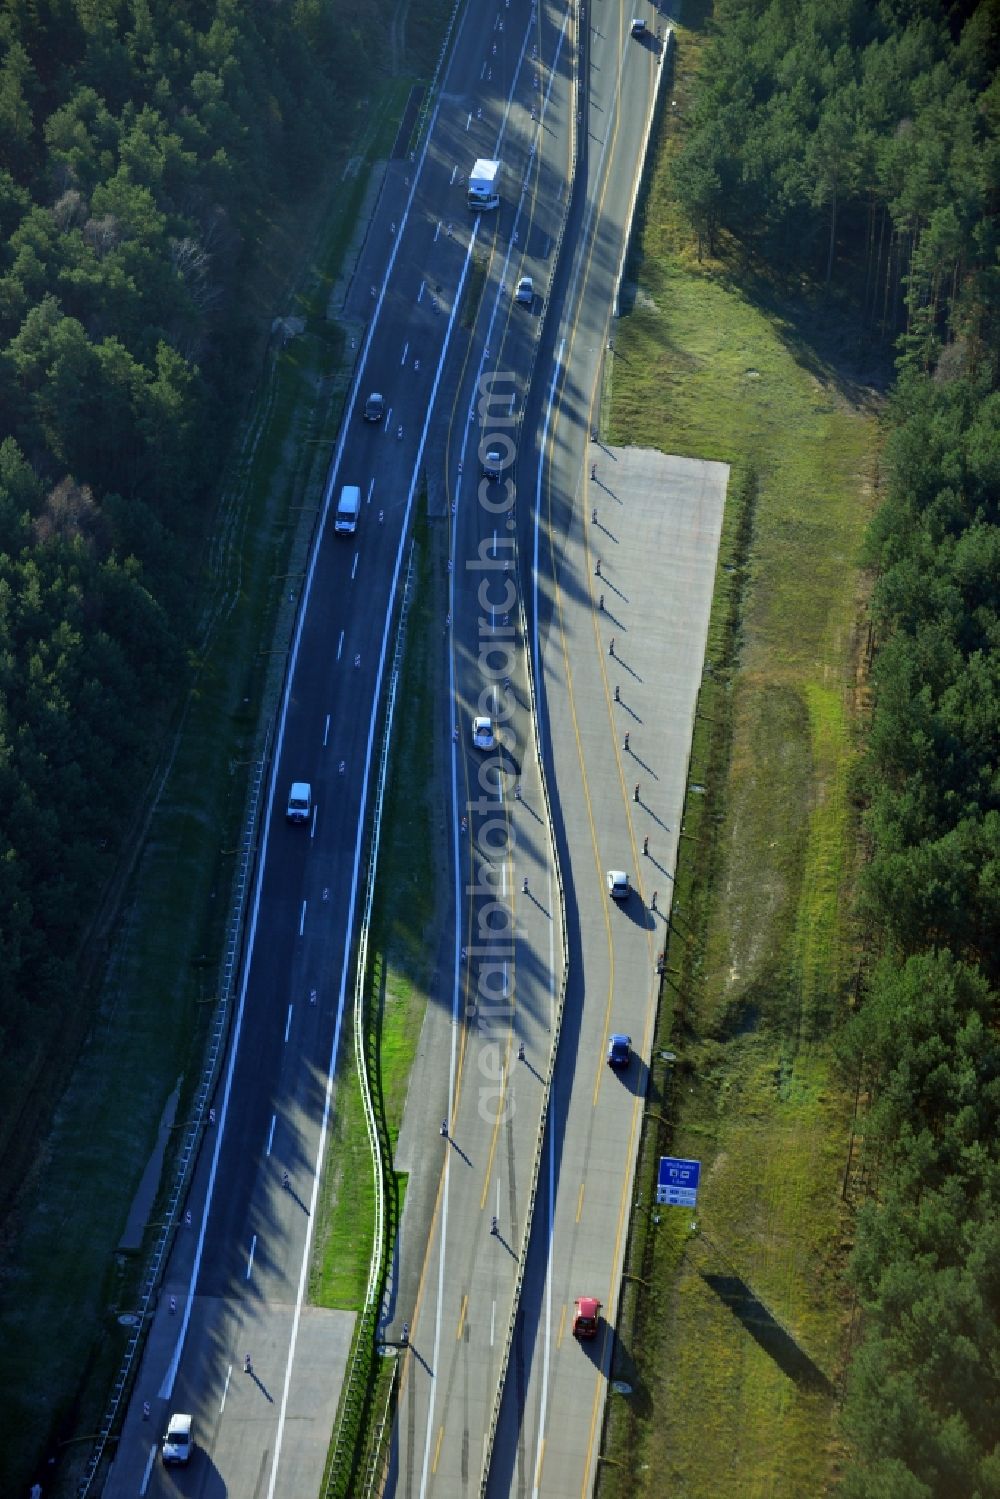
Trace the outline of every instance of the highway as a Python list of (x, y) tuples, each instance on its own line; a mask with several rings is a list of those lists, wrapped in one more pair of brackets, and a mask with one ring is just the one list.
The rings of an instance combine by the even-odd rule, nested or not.
[[(462, 178), (516, 110), (529, 122), (535, 95), (531, 50), (540, 25), (527, 4), (490, 15), (495, 37), (484, 56), (479, 24), (465, 13), (424, 154), (402, 181), (400, 168), (374, 221), (347, 310), (369, 321), (370, 341), (362, 351), (362, 400), (347, 415), (326, 505), (343, 483), (359, 483), (363, 496), (360, 525), (354, 537), (335, 536), (328, 522), (306, 578), (291, 666), (291, 691), (281, 725), (231, 1058), (191, 1195), (191, 1222), (182, 1224), (105, 1494), (294, 1496), (318, 1491), (354, 1319), (308, 1307), (306, 1291), (322, 1164), (333, 1109), (358, 904), (364, 818), (370, 805), (373, 752), (404, 550), (449, 350), (463, 344), (458, 314), (479, 223), (466, 209)], [(195, 1460), (186, 1468), (165, 1470), (157, 1461), (158, 1438), (172, 1409), (194, 1412)], [(461, 1061), (453, 1052), (451, 1072), (439, 1071), (428, 1090), (431, 1108), (455, 1120), (452, 1159), (461, 1160)], [(476, 95), (451, 95), (450, 78), (492, 80), (517, 80), (524, 101), (501, 92), (497, 109), (480, 121)], [(306, 828), (285, 825), (284, 803), (291, 780), (310, 781), (316, 810)], [(512, 275), (521, 255), (494, 242), (496, 215), (479, 236), (494, 276), (504, 259)], [(530, 140), (505, 144), (505, 170), (514, 185), (531, 172)], [(371, 388), (385, 393), (388, 411), (380, 426), (362, 422), (360, 405)], [(453, 657), (458, 691), (478, 695), (465, 650), (459, 642)], [(526, 245), (547, 232), (524, 219)], [(523, 807), (531, 807), (535, 791), (526, 766)], [(455, 754), (453, 776), (466, 776), (464, 758)], [(539, 905), (534, 916), (540, 931), (550, 922)], [(464, 749), (471, 722), (463, 721), (458, 749)], [(494, 783), (483, 794), (500, 800), (504, 789)], [(545, 996), (552, 985), (540, 976), (536, 988)]]
[[(511, 1317), (553, 1037), (553, 1016), (562, 974), (564, 935), (546, 809), (540, 786), (527, 680), (515, 486), (516, 448), (537, 340), (542, 301), (549, 296), (555, 247), (567, 201), (575, 39), (566, 11), (511, 5), (491, 11), (479, 34), (481, 60), (466, 75), (493, 78), (447, 113), (461, 135), (478, 98), (473, 153), (503, 158), (509, 193), (497, 215), (481, 216), (478, 235), (492, 247), (479, 316), (442, 422), (444, 487), (448, 503), (451, 598), (448, 665), (455, 715), (448, 799), (452, 826), (455, 928), (449, 1013), (428, 1019), (439, 1035), (438, 1052), (449, 1059), (449, 1136), (439, 1137), (429, 1173), (425, 1154), (439, 1126), (418, 1103), (410, 1104), (397, 1164), (411, 1171), (400, 1248), (401, 1280), (394, 1331), (408, 1319), (411, 1341), (402, 1376), (394, 1483), (405, 1493), (460, 1492), (478, 1483)], [(500, 732), (500, 754), (469, 751), (474, 715), (488, 714)], [(516, 306), (511, 292), (524, 274), (532, 275), (536, 294), (532, 307)], [(481, 458), (494, 447), (502, 459), (501, 478), (484, 481)], [(424, 1158), (423, 1189), (414, 1192), (412, 1172)], [(426, 1092), (411, 1082), (411, 1101)]]
[[(719, 464), (683, 469), (673, 477), (679, 503), (665, 514), (658, 502), (657, 475), (637, 475), (629, 538), (612, 535), (622, 517), (606, 513), (595, 540), (616, 542), (621, 555), (600, 590), (615, 600), (600, 621), (625, 639), (638, 616), (650, 624), (648, 642), (633, 646), (631, 716), (645, 727), (647, 802), (628, 806), (611, 693), (602, 662), (610, 634), (594, 627), (598, 594), (588, 584), (595, 562), (583, 521), (595, 498), (626, 505), (620, 484), (588, 485), (589, 445), (622, 246), (659, 64), (657, 47), (629, 40), (631, 13), (619, 9), (611, 25), (607, 13), (580, 49), (589, 129), (580, 144), (581, 181), (570, 210), (563, 257), (541, 276), (553, 305), (524, 412), (517, 463), (517, 535), (535, 674), (542, 696), (542, 738), (567, 901), (568, 984), (538, 1208), (489, 1481), (489, 1493), (587, 1494), (593, 1487), (645, 1074), (656, 1004), (655, 958), (667, 912), (726, 481)], [(538, 938), (516, 897), (511, 918), (522, 937), (515, 963), (518, 997), (503, 1062), (517, 1116), (506, 1124), (508, 1165), (497, 1164), (494, 1139), (481, 1159), (484, 1131), (469, 1108), (459, 1117), (465, 1174), (456, 1182), (453, 1152), (446, 1150), (433, 1214), (410, 1233), (405, 1218), (401, 1256), (406, 1264), (414, 1240), (424, 1251), (412, 1310), (413, 1353), (404, 1370), (389, 1492), (408, 1496), (465, 1493), (475, 1488), (488, 1452), (491, 1392), (497, 1375), (498, 1317), (508, 1310), (533, 1141), (525, 1138), (523, 1101), (531, 1080), (513, 1052), (513, 1035), (534, 1037), (539, 997), (522, 978), (543, 970), (553, 993), (558, 972)], [(478, 333), (494, 376), (523, 369), (523, 338), (502, 310), (501, 274), (495, 300), (486, 295)], [(466, 504), (468, 448), (462, 445), (455, 568), (478, 553), (486, 526), (481, 506)], [(570, 1337), (573, 1298), (598, 1294), (606, 1309), (599, 1337), (585, 1348)], [(635, 1035), (637, 1057), (625, 1081), (609, 1080), (603, 1056), (613, 1027)], [(639, 805), (653, 830), (661, 915), (648, 910), (653, 896), (636, 856)], [(625, 911), (609, 911), (603, 873), (612, 863), (627, 866), (638, 889)], [(452, 1035), (460, 1037), (458, 1076), (485, 1039), (478, 1016), (463, 1026), (457, 1001)], [(475, 628), (476, 605), (456, 588), (455, 637), (467, 642)], [(673, 597), (663, 610), (661, 556), (669, 557)], [(459, 384), (456, 408), (472, 405), (475, 387), (468, 377)], [(541, 118), (554, 134), (570, 120), (566, 109)], [(485, 1225), (490, 1206), (499, 1209), (500, 1240)], [(511, 871), (514, 894), (527, 861), (515, 858)], [(547, 879), (544, 909), (556, 914)]]
[[(344, 311), (367, 323), (359, 400), (346, 419), (325, 504), (348, 482), (364, 497), (358, 534), (340, 538), (327, 523), (306, 577), (277, 752), (231, 1059), (171, 1264), (106, 1494), (300, 1496), (318, 1491), (354, 1319), (308, 1307), (307, 1281), (350, 982), (379, 716), (408, 529), (426, 477), (430, 512), (448, 531), (449, 612), (440, 624), (453, 711), (441, 790), (450, 830), (452, 926), (448, 970), (426, 1020), (396, 1163), (411, 1174), (384, 1333), (394, 1340), (408, 1324), (389, 1491), (408, 1496), (464, 1494), (480, 1487), (499, 1382), (507, 1376), (488, 1491), (586, 1494), (593, 1482), (656, 989), (653, 958), (663, 935), (636, 843), (648, 823), (656, 832), (661, 912), (668, 906), (725, 475), (678, 470), (671, 482), (679, 503), (666, 512), (654, 498), (663, 475), (590, 446), (614, 288), (660, 56), (654, 43), (629, 39), (631, 13), (602, 0), (578, 32), (566, 10), (524, 0), (463, 13), (422, 158), (393, 166)], [(643, 729), (644, 801), (632, 803), (605, 653), (612, 623), (636, 684), (629, 710)], [(497, 214), (469, 215), (462, 180), (478, 154), (503, 158), (503, 202)], [(156, 1460), (158, 1434), (173, 1409), (195, 1412), (196, 1457), (188, 1469), (164, 1470)], [(553, 1099), (520, 1308), (515, 1303), (549, 1071), (554, 1059)], [(611, 608), (598, 610), (592, 580), (596, 546), (611, 546), (612, 504), (632, 507), (607, 573)], [(594, 1344), (577, 1346), (567, 1330), (574, 1295), (597, 1294), (606, 1315)], [(611, 1077), (602, 1062), (609, 1028), (631, 1032), (638, 1054), (626, 1079)], [(285, 825), (283, 803), (292, 779), (312, 782), (316, 813), (304, 829)], [(636, 889), (627, 908), (609, 910), (603, 875), (611, 861), (630, 870)], [(486, 753), (472, 746), (472, 718), (490, 716), (500, 744)], [(360, 406), (371, 389), (386, 395), (384, 422), (363, 423)], [(521, 274), (534, 278), (534, 305), (516, 306), (511, 292)], [(503, 473), (484, 481), (482, 456), (499, 443)], [(668, 603), (649, 556), (671, 559)], [(536, 742), (528, 667), (539, 693), (541, 736)], [(567, 1018), (555, 1053), (557, 1009), (565, 984)], [(464, 293), (477, 297), (473, 326), (464, 327)], [(575, 120), (576, 78), (586, 109)], [(514, 1363), (503, 1360), (513, 1325)], [(596, 460), (603, 489), (587, 479)]]
[[(190, 1197), (190, 1215), (175, 1245), (105, 1495), (297, 1495), (318, 1491), (353, 1319), (307, 1307), (307, 1276), (351, 970), (364, 818), (370, 803), (373, 755), (406, 534), (429, 450), (435, 400), (463, 340), (457, 320), (475, 239), (480, 238), (492, 282), (522, 273), (523, 250), (550, 248), (565, 190), (564, 161), (555, 173), (532, 150), (545, 91), (536, 51), (549, 47), (557, 65), (566, 16), (553, 25), (524, 4), (496, 9), (486, 49), (479, 18), (463, 17), (426, 149), (411, 174), (396, 171), (372, 227), (346, 310), (370, 322), (360, 396), (377, 387), (388, 400), (384, 423), (371, 427), (349, 411), (325, 502), (329, 511), (342, 483), (360, 483), (364, 505), (356, 537), (337, 537), (327, 522), (307, 575), (291, 666), (291, 692), (280, 729), (247, 945), (247, 959), (228, 1065)], [(502, 138), (508, 184), (525, 183), (522, 250), (498, 236), (498, 215), (480, 224), (466, 209), (462, 181), (476, 153), (492, 150)], [(450, 1070), (440, 1070), (427, 1091), (432, 1107), (454, 1120), (450, 1159), (462, 1160), (462, 1059), (453, 1044)], [(164, 1469), (157, 1462), (158, 1437), (177, 1408), (195, 1413), (195, 1461), (186, 1469)], [(282, 809), (293, 778), (311, 782), (315, 807), (307, 827), (287, 826)], [(470, 702), (479, 692), (474, 630), (471, 649), (453, 649), (457, 696)], [(552, 909), (523, 901), (536, 946), (552, 947)], [(487, 93), (450, 94), (450, 79), (478, 78), (489, 87), (489, 109), (476, 102)], [(522, 811), (538, 827), (537, 787), (525, 769)], [(524, 713), (510, 734), (511, 764), (523, 757), (517, 737), (531, 733)], [(540, 1011), (550, 1003), (553, 976), (539, 973), (534, 984)], [(495, 1136), (496, 1189), (512, 1187), (498, 1175), (509, 1145)], [(453, 752), (453, 805), (469, 767)], [(546, 885), (544, 837), (534, 850), (538, 890)], [(488, 1067), (510, 1039), (510, 1024), (483, 1054)], [(522, 319), (526, 347), (534, 340), (537, 306)], [(483, 790), (503, 805), (508, 775)], [(465, 1090), (466, 1107), (499, 1081), (486, 1077), (482, 1090)], [(533, 211), (541, 191), (549, 203), (549, 225)], [(510, 1113), (530, 1138), (530, 1108)], [(514, 672), (513, 692), (525, 703), (523, 673)], [(462, 738), (452, 751), (462, 750), (472, 720), (463, 715)], [(534, 1088), (535, 1134), (541, 1092)]]

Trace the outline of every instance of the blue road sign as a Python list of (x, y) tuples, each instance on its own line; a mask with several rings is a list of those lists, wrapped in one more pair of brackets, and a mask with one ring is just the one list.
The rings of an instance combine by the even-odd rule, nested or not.
[(661, 1157), (659, 1165), (657, 1191), (657, 1202), (661, 1204), (695, 1207), (700, 1176), (700, 1161), (668, 1157)]

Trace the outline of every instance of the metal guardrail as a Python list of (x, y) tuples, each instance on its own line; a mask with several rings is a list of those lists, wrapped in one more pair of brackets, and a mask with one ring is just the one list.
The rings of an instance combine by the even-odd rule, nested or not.
[(195, 1098), (194, 1108), (185, 1130), (164, 1219), (157, 1232), (145, 1270), (135, 1320), (85, 1471), (77, 1487), (81, 1499), (90, 1492), (130, 1386), (158, 1293), (162, 1271), (178, 1227), (181, 1204), (189, 1188), (203, 1131), (208, 1101), (214, 1089), (228, 1031), (231, 1001), (241, 961), (243, 922), (256, 859), (256, 839), (264, 779), (270, 751), (270, 728), (252, 777), (233, 890), (232, 906), (227, 930), (219, 996), (213, 1017), (205, 1067)]
[[(554, 1028), (542, 1094), (543, 1098), (534, 1157), (532, 1163), (526, 1213), (509, 1320), (505, 1335), (498, 1382), (485, 1439), (479, 1494), (485, 1497), (510, 1362), (517, 1317), (526, 1269), (547, 1129), (551, 1092), (564, 1012), (569, 960), (565, 892), (554, 834), (554, 823), (542, 751), (538, 739), (538, 701), (530, 651), (526, 650), (526, 666), (532, 720), (536, 728), (535, 738), (539, 775), (556, 876), (562, 939), (563, 974), (555, 1010)], [(579, 6), (575, 14), (575, 40), (572, 90), (575, 97), (575, 106), (570, 112), (571, 148), (570, 190), (567, 194), (566, 207), (553, 250), (550, 264), (559, 265), (575, 185), (579, 158), (579, 138), (581, 89), (579, 66), (581, 35), (581, 14)], [(520, 614), (522, 638), (528, 640), (523, 587), (520, 592)], [(531, 387), (540, 339), (536, 342), (526, 381), (526, 389)], [(543, 318), (548, 319), (549, 303), (547, 299)], [(520, 418), (517, 430), (520, 435)]]
[[(553, 833), (553, 819), (542, 753), (538, 749), (538, 767), (547, 824), (551, 837), (561, 923), (563, 971), (557, 1003), (548, 1066), (542, 1091), (543, 1097), (534, 1157), (532, 1163), (526, 1213), (509, 1320), (505, 1335), (498, 1382), (491, 1418), (487, 1429), (479, 1494), (485, 1495), (510, 1360), (518, 1310), (526, 1268), (546, 1134), (552, 1086), (563, 1018), (568, 977), (569, 956), (566, 917), (565, 891)], [(537, 701), (530, 653), (527, 653), (527, 670), (532, 717), (537, 725)], [(526, 637), (526, 618), (522, 603), (521, 624)]]
[[(561, 870), (556, 854), (555, 861), (563, 935), (563, 978), (556, 1010), (556, 1017), (548, 1070), (545, 1081), (539, 1131), (531, 1173), (527, 1215), (515, 1283), (511, 1315), (506, 1333), (501, 1368), (491, 1419), (487, 1432), (479, 1495), (485, 1496), (512, 1349), (518, 1307), (522, 1290), (542, 1161), (555, 1065), (563, 1017), (568, 974), (568, 946), (566, 932), (565, 899)], [(644, 175), (653, 122), (655, 118), (673, 32), (672, 28), (667, 31), (657, 88), (647, 122), (642, 151), (642, 166), (636, 177), (636, 185), (629, 211), (629, 229), (619, 268), (614, 304), (617, 315), (633, 220)], [(572, 112), (573, 144), (571, 158), (574, 185), (579, 158), (578, 127), (582, 122), (579, 102), (582, 98), (579, 71), (574, 67), (574, 84), (578, 105)], [(548, 826), (552, 834), (553, 820), (543, 758), (539, 749), (539, 769)], [(536, 687), (529, 652), (527, 666), (533, 720), (538, 723)], [(570, 195), (552, 263), (557, 263), (568, 219)], [(580, 54), (580, 17), (577, 11), (577, 59)], [(522, 629), (524, 625), (524, 611), (522, 602)]]
[[(229, 1024), (230, 1004), (241, 958), (247, 896), (256, 872), (257, 834), (262, 797), (273, 746), (273, 723), (269, 728), (251, 780), (225, 948), (219, 994), (204, 1074), (196, 1096), (195, 1109), (186, 1131), (165, 1218), (149, 1257), (133, 1328), (77, 1494), (81, 1499), (90, 1493), (136, 1371), (161, 1278), (178, 1225), (181, 1202), (189, 1187), (203, 1131), (207, 1103), (215, 1084)], [(381, 1252), (372, 1254), (366, 1298), (341, 1407), (342, 1412), (360, 1369), (360, 1355), (370, 1327), (372, 1349), (377, 1328), (379, 1295), (374, 1295), (387, 1254), (384, 1244)], [(359, 1058), (359, 1072), (364, 1081), (365, 1112), (379, 1189), (376, 1193), (376, 1246), (385, 1239), (385, 1163), (365, 1068)], [(463, 0), (455, 1), (433, 79), (413, 133), (417, 140), (425, 125)], [(390, 687), (387, 726), (391, 721), (399, 670), (402, 634), (409, 603), (411, 552)], [(373, 841), (360, 950), (366, 957), (372, 881), (378, 836)], [(363, 962), (359, 961), (355, 1003), (355, 1054), (365, 1027), (357, 1024), (358, 1006), (363, 1004)], [(387, 727), (380, 764), (376, 822), (379, 826), (384, 790), (388, 733)], [(325, 509), (319, 506), (307, 551), (312, 552)], [(284, 701), (289, 686), (287, 659), (278, 701)], [(574, 169), (577, 156), (575, 113), (572, 121)], [(356, 355), (353, 387), (358, 383), (361, 349)], [(553, 256), (556, 261), (565, 229), (565, 216)], [(330, 1481), (338, 1468), (336, 1447)]]
[[(338, 1415), (338, 1429), (325, 1492), (326, 1499), (334, 1499), (350, 1475), (344, 1468), (357, 1454), (358, 1432), (355, 1423), (361, 1420), (370, 1381), (369, 1371), (377, 1333), (383, 1274), (390, 1250), (386, 1229), (384, 1198), (386, 1159), (382, 1153), (362, 1048), (364, 1044), (363, 979), (367, 962), (367, 945), (392, 718), (400, 668), (410, 590), (411, 553), (408, 578), (397, 637), (380, 762), (373, 841), (360, 943), (355, 1000), (355, 1057), (362, 1085), (376, 1181), (376, 1232), (364, 1308), (359, 1321)], [(556, 1009), (556, 1023), (544, 1093), (545, 1099), (532, 1171), (528, 1210), (511, 1315), (501, 1365), (504, 1373), (509, 1363), (516, 1311), (525, 1267), (547, 1118), (548, 1102), (565, 997), (568, 952), (564, 887), (552, 839), (561, 919), (563, 955), (563, 977)], [(456, 1), (434, 79), (414, 133), (419, 138), (451, 39), (451, 31), (462, 0)], [(485, 1486), (504, 1386), (502, 1373), (495, 1401), (484, 1459), (483, 1482)], [(382, 1479), (378, 1469), (378, 1442), (365, 1481), (365, 1496), (372, 1495)], [(572, 185), (578, 158), (578, 114), (574, 109), (571, 120)], [(557, 265), (569, 215), (570, 193), (550, 261)], [(539, 775), (550, 833), (553, 822), (542, 760), (539, 754)], [(527, 667), (532, 719), (538, 723), (537, 702), (529, 651)], [(536, 341), (524, 388), (530, 387), (540, 339)], [(522, 638), (528, 639), (522, 589), (520, 610)], [(574, 93), (578, 94), (578, 67), (574, 61)], [(576, 58), (579, 54), (579, 14), (576, 23)], [(389, 1401), (382, 1422), (388, 1419)]]
[[(177, 1227), (180, 1203), (188, 1189), (203, 1134), (207, 1102), (214, 1089), (228, 1031), (231, 1001), (243, 954), (244, 924), (248, 893), (258, 873), (258, 834), (261, 806), (274, 748), (275, 721), (268, 723), (249, 787), (223, 958), (218, 1001), (210, 1035), (205, 1070), (196, 1095), (194, 1112), (186, 1130), (165, 1218), (156, 1239), (143, 1280), (134, 1329), (130, 1335), (94, 1445), (76, 1492), (83, 1499), (90, 1493), (132, 1381), (154, 1307), (154, 1301)], [(276, 363), (265, 373), (268, 384), (262, 412), (251, 424), (258, 434), (270, 411), (276, 378)], [(323, 525), (326, 504), (321, 502), (314, 515), (306, 552), (312, 557)], [(349, 389), (356, 393), (360, 378), (361, 358), (368, 344), (364, 340), (355, 351)], [(277, 702), (284, 703), (290, 688), (289, 671), (290, 657), (286, 654)], [(339, 443), (322, 490), (326, 501), (339, 457)], [(242, 472), (252, 463), (258, 439), (253, 438), (248, 461), (243, 450), (238, 464)], [(289, 638), (293, 639), (303, 600), (300, 593)], [(451, 24), (462, 0), (457, 0)]]
[(392, 1359), (390, 1382), (384, 1405), (377, 1417), (368, 1460), (362, 1482), (363, 1487), (360, 1499), (376, 1499), (382, 1493), (391, 1454), (392, 1425), (394, 1418), (399, 1382), (400, 1360)]
[(621, 294), (628, 258), (631, 251), (636, 209), (648, 169), (648, 153), (652, 130), (659, 111), (661, 92), (674, 37), (674, 28), (668, 25), (663, 42), (663, 48), (660, 60), (658, 78), (652, 105), (647, 119), (640, 157), (640, 169), (636, 174), (635, 182), (627, 220), (628, 227), (624, 241), (616, 280), (613, 307), (613, 316), (620, 316)]
[[(207, 1103), (215, 1085), (229, 1022), (230, 1004), (242, 953), (242, 938), (247, 899), (254, 873), (262, 792), (271, 751), (272, 731), (269, 727), (250, 785), (222, 969), (219, 998), (213, 1020), (206, 1065), (185, 1134), (163, 1224), (158, 1232), (143, 1279), (136, 1319), (77, 1495), (84, 1499), (89, 1494), (134, 1375), (163, 1271), (179, 1221), (180, 1205), (189, 1187), (204, 1126)], [(366, 1296), (341, 1405), (341, 1421), (326, 1493), (334, 1495), (336, 1481), (342, 1481), (343, 1444), (350, 1440), (343, 1420), (362, 1382), (361, 1402), (369, 1381), (361, 1366), (367, 1344), (369, 1364), (374, 1353), (383, 1278), (387, 1265), (384, 1121), (378, 1120), (369, 1085), (364, 1049), (364, 979), (391, 728), (412, 584), (412, 546), (390, 681), (375, 806), (375, 819), (360, 939), (354, 1007), (355, 1047), (376, 1184), (376, 1223)], [(496, 1395), (485, 1447), (480, 1492), (485, 1494), (506, 1379), (532, 1227), (567, 981), (568, 953), (564, 888), (553, 836), (553, 851), (562, 927), (563, 971), (534, 1160), (522, 1246)], [(571, 111), (571, 190), (550, 263), (559, 264), (579, 157), (581, 14), (576, 10), (573, 89), (578, 106)], [(419, 139), (449, 47), (462, 0), (456, 0), (427, 98), (413, 133)], [(553, 817), (541, 750), (537, 761), (548, 827), (552, 835)], [(537, 699), (530, 654), (525, 653), (532, 718), (538, 724)], [(617, 314), (628, 249), (627, 241), (620, 265), (615, 300)], [(643, 173), (656, 107), (654, 100), (643, 145)], [(525, 385), (530, 385), (539, 346), (537, 341)], [(520, 611), (523, 638), (528, 638), (522, 592)], [(674, 30), (667, 29), (663, 61), (668, 57)], [(638, 199), (640, 172), (630, 211), (630, 225)], [(281, 698), (287, 686), (287, 665)]]
[(440, 50), (434, 74), (428, 86), (410, 137), (410, 154), (412, 159), (417, 150), (431, 110), (431, 102), (435, 97), (443, 67), (452, 42), (455, 23), (459, 12), (467, 0), (455, 0)]
[[(273, 751), (275, 724), (269, 722), (249, 786), (221, 970), (218, 1002), (213, 1019), (204, 1074), (195, 1097), (195, 1111), (185, 1133), (166, 1215), (151, 1252), (143, 1280), (135, 1327), (130, 1335), (95, 1442), (77, 1490), (78, 1499), (85, 1499), (91, 1490), (136, 1371), (136, 1363), (145, 1340), (161, 1276), (177, 1229), (180, 1203), (188, 1189), (204, 1131), (206, 1107), (216, 1084), (230, 1021), (231, 1002), (243, 955), (244, 924), (249, 892), (257, 873), (258, 835), (261, 806)], [(307, 552), (311, 554), (317, 542), (323, 514), (321, 506), (314, 517)], [(275, 366), (271, 367), (263, 417), (254, 423), (257, 428), (269, 412), (275, 376)], [(289, 662), (286, 656), (278, 702), (283, 702), (289, 689)], [(358, 358), (356, 354), (352, 384), (358, 384)], [(296, 606), (296, 617), (301, 606), (301, 596)], [(256, 448), (256, 439), (251, 446), (251, 457)]]
[(385, 1117), (377, 1106), (370, 1087), (365, 1004), (368, 950), (394, 714), (401, 672), (409, 610), (412, 600), (414, 547), (411, 541), (387, 694), (387, 703), (379, 759), (363, 911), (360, 922), (353, 1011), (355, 1061), (361, 1088), (375, 1184), (375, 1226), (364, 1305), (356, 1329), (349, 1368), (341, 1395), (333, 1454), (324, 1491), (328, 1499), (347, 1491), (361, 1435), (365, 1404), (368, 1398), (382, 1298), (391, 1248), (387, 1210), (386, 1177), (393, 1167)]

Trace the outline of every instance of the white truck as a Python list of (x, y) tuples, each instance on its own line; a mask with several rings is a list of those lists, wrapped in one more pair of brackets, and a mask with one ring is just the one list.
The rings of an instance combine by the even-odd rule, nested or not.
[(335, 533), (340, 534), (353, 534), (357, 529), (361, 505), (361, 494), (359, 486), (345, 485), (341, 490), (335, 516)]
[(499, 182), (501, 167), (500, 160), (476, 159), (468, 180), (467, 200), (469, 208), (478, 211), (496, 209), (499, 205)]

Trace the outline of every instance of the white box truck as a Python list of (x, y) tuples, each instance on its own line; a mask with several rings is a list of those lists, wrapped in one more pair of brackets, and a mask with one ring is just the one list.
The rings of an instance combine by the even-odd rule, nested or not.
[(340, 534), (353, 534), (357, 529), (361, 505), (361, 494), (359, 486), (349, 485), (344, 485), (341, 490), (335, 517), (335, 533)]
[(467, 196), (468, 206), (477, 211), (496, 209), (499, 205), (499, 183), (501, 164), (499, 160), (477, 159), (469, 175)]

